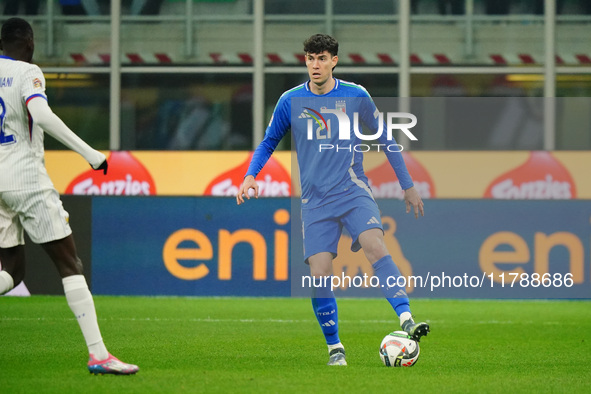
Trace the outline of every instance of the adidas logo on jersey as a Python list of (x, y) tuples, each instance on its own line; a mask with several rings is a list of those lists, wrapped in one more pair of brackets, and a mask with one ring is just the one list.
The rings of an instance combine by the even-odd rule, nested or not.
[(376, 218), (372, 216), (372, 217), (366, 224), (370, 225), (371, 224), (377, 224), (379, 225), (380, 223)]

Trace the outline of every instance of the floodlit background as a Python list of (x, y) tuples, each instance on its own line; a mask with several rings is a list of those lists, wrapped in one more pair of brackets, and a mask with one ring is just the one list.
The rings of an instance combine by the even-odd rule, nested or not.
[[(298, 0), (124, 0), (112, 7), (108, 0), (84, 0), (77, 6), (61, 6), (59, 1), (32, 0), (22, 1), (7, 0), (0, 3), (6, 19), (19, 3), (18, 13), (36, 12), (26, 17), (34, 23), (36, 46), (35, 60), (47, 74), (48, 93), (54, 110), (92, 144), (104, 149), (147, 150), (250, 150), (260, 141), (276, 101), (282, 92), (306, 80), (301, 43), (310, 35), (319, 32), (332, 34), (340, 41), (340, 61), (334, 75), (364, 85), (374, 97), (590, 97), (591, 82), (591, 6), (584, 0), (561, 0), (547, 2), (555, 10), (544, 8), (545, 0)], [(547, 111), (534, 149), (581, 150), (591, 147), (590, 127), (587, 99), (563, 108)], [(479, 142), (458, 146), (455, 139), (423, 139), (414, 150), (499, 149), (498, 144)], [(500, 149), (532, 149), (531, 144), (503, 144)], [(575, 130), (567, 123), (574, 120), (585, 127)], [(38, 5), (25, 10), (25, 3)], [(288, 140), (282, 148), (290, 149)], [(49, 148), (59, 147), (52, 141)]]

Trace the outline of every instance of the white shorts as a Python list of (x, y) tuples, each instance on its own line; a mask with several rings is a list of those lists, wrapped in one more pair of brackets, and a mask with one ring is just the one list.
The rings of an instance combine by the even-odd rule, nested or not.
[(69, 215), (64, 209), (58, 192), (54, 189), (33, 190), (24, 190), (0, 192), (0, 247), (7, 248), (24, 244), (24, 229), (34, 243), (41, 244), (65, 238), (72, 233), (69, 223)]

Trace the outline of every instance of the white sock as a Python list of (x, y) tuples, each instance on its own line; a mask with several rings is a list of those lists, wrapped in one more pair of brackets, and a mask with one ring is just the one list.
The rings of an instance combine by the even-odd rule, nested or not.
[(65, 295), (69, 306), (77, 319), (90, 353), (98, 360), (103, 360), (109, 357), (108, 352), (103, 342), (101, 334), (98, 325), (95, 308), (92, 296), (89, 290), (84, 275), (73, 275), (62, 279)]
[(339, 343), (331, 345), (326, 345), (328, 346), (328, 350), (329, 356), (332, 350), (338, 348), (343, 348), (344, 350), (344, 347), (340, 341)]
[(404, 312), (399, 316), (400, 322), (401, 327), (403, 323), (409, 319), (412, 319), (412, 316), (410, 312)]
[(11, 290), (14, 286), (14, 281), (12, 277), (8, 272), (4, 271), (0, 271), (0, 295), (4, 294)]

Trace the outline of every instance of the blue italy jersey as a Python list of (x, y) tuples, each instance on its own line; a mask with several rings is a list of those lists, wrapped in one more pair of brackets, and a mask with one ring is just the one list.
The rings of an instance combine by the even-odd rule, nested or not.
[[(336, 200), (343, 196), (359, 191), (371, 193), (362, 165), (363, 152), (371, 149), (384, 151), (398, 178), (402, 189), (408, 189), (414, 185), (407, 170), (402, 156), (393, 139), (388, 139), (385, 124), (368, 92), (362, 86), (336, 79), (335, 87), (329, 92), (323, 95), (316, 95), (309, 90), (308, 82), (286, 91), (279, 99), (263, 140), (255, 151), (246, 175), (252, 175), (256, 177), (286, 133), (291, 130), (296, 149), (300, 175), (303, 208), (315, 208)], [(379, 134), (380, 126), (382, 132), (377, 140), (372, 140), (369, 136), (362, 139), (355, 130), (361, 131), (363, 123), (374, 134)]]

